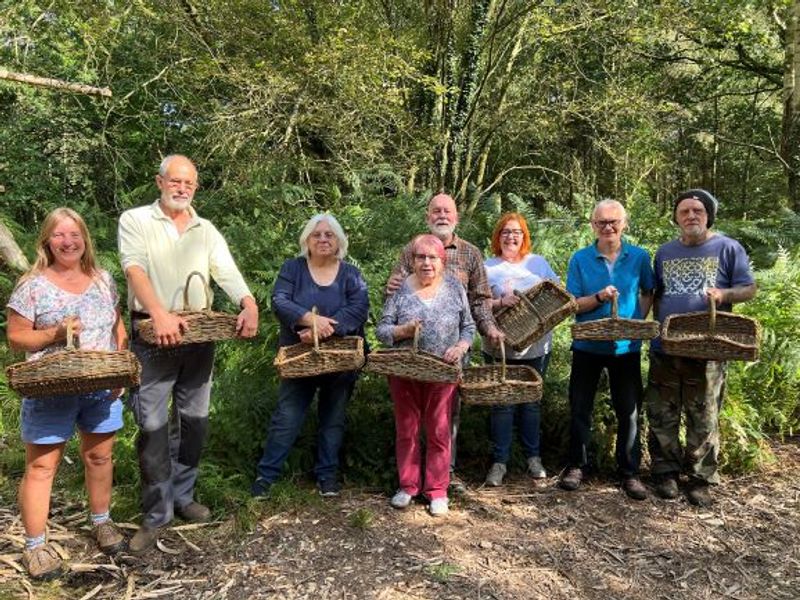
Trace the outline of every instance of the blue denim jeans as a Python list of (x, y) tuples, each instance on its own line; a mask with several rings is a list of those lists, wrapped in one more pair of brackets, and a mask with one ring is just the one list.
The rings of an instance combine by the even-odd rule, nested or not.
[(598, 383), (603, 369), (607, 370), (612, 404), (617, 418), (616, 459), (620, 476), (638, 475), (640, 460), (639, 416), (641, 412), (643, 394), (639, 351), (615, 356), (589, 353), (578, 350), (573, 350), (569, 389), (569, 395), (571, 411), (569, 455), (568, 460), (570, 467), (588, 467), (588, 449), (591, 436), (592, 416)]
[(257, 481), (271, 484), (279, 478), (284, 464), (305, 420), (306, 412), (318, 391), (318, 427), (315, 475), (318, 480), (336, 477), (339, 461), (339, 452), (343, 438), (345, 426), (346, 406), (352, 393), (357, 375), (353, 371), (293, 379), (281, 379), (278, 390), (278, 401), (270, 420), (263, 454), (257, 466)]
[[(521, 443), (527, 458), (540, 456), (540, 402), (532, 402), (521, 404), (492, 406), (490, 421), (493, 446), (493, 462), (507, 464), (510, 458), (514, 422), (516, 421)], [(521, 365), (533, 367), (543, 378), (550, 358), (550, 353), (531, 359), (509, 359), (505, 362), (509, 365)], [(491, 355), (483, 353), (484, 360), (488, 365), (497, 362)]]

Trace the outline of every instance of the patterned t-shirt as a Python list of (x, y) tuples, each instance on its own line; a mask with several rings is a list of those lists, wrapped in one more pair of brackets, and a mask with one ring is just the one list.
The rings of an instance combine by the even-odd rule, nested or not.
[[(80, 317), (82, 328), (79, 341), (79, 348), (95, 350), (116, 350), (116, 342), (114, 331), (118, 296), (115, 284), (108, 272), (101, 270), (84, 292), (76, 294), (63, 290), (43, 275), (34, 276), (22, 282), (12, 293), (7, 306), (33, 323), (35, 329), (44, 329), (56, 326), (69, 316)], [(66, 342), (60, 342), (28, 354), (28, 360), (33, 360), (51, 352), (64, 349)]]
[[(656, 318), (662, 323), (669, 315), (708, 310), (706, 290), (713, 287), (723, 289), (753, 284), (754, 280), (746, 251), (737, 241), (717, 233), (698, 246), (687, 246), (676, 239), (661, 246), (656, 253), (655, 262), (657, 310)], [(660, 340), (652, 340), (651, 349), (660, 350)], [(731, 304), (722, 304), (718, 310), (731, 311)]]

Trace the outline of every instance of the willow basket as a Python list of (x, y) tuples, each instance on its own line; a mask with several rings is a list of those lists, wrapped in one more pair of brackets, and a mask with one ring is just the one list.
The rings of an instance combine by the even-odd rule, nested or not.
[(448, 363), (436, 355), (418, 349), (418, 341), (420, 329), (418, 325), (415, 329), (412, 348), (402, 348), (379, 349), (370, 353), (367, 358), (366, 370), (371, 372), (425, 382), (457, 383), (460, 377), (461, 371), (460, 366)]
[(312, 307), (312, 328), (313, 344), (300, 343), (279, 348), (274, 364), (283, 379), (307, 377), (330, 373), (348, 371), (360, 369), (364, 364), (365, 360), (364, 356), (363, 339), (359, 336), (333, 337), (320, 342), (317, 331), (317, 307)]
[[(185, 319), (188, 327), (183, 333), (180, 345), (217, 341), (237, 338), (236, 324), (237, 316), (210, 310), (211, 300), (211, 290), (204, 276), (199, 271), (193, 271), (187, 278), (183, 295), (184, 305), (183, 310), (173, 313)], [(199, 311), (189, 309), (188, 294), (189, 284), (193, 276), (199, 277), (203, 284), (206, 297), (206, 308)], [(141, 339), (150, 344), (158, 344), (155, 334), (152, 319), (145, 319), (139, 322), (138, 334)]]
[(760, 341), (760, 326), (754, 319), (726, 312), (717, 312), (714, 300), (709, 300), (709, 312), (695, 312), (668, 316), (664, 322), (661, 341), (662, 349), (666, 354), (697, 359), (723, 361), (735, 360), (750, 361), (757, 360)]
[(659, 330), (659, 325), (657, 321), (652, 321), (633, 319), (622, 319), (618, 317), (618, 297), (616, 293), (612, 296), (611, 317), (573, 324), (571, 328), (573, 340), (603, 340), (607, 341), (622, 340), (649, 340), (658, 336)]
[(23, 396), (30, 398), (38, 398), (62, 395), (75, 395), (109, 389), (127, 388), (139, 385), (140, 381), (141, 366), (133, 353), (125, 350), (115, 351), (87, 350), (76, 349), (73, 341), (72, 326), (68, 325), (66, 350), (48, 354), (39, 359), (13, 364), (6, 368), (6, 375), (10, 387)]
[(555, 327), (559, 323), (577, 311), (577, 304), (574, 297), (561, 287), (550, 281), (544, 281), (518, 294), (521, 300), (513, 306), (500, 309), (495, 315), (495, 319), (499, 327), (504, 333), (507, 344), (517, 351), (522, 351)]
[(509, 405), (539, 401), (542, 397), (543, 389), (542, 378), (535, 369), (522, 365), (506, 366), (505, 344), (501, 344), (501, 364), (468, 368), (464, 372), (459, 386), (462, 400), (466, 403), (476, 405)]

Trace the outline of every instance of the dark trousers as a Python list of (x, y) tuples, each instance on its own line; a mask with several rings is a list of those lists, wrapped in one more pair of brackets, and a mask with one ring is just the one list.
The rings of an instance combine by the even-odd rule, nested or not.
[(588, 450), (596, 391), (603, 368), (608, 370), (612, 404), (617, 418), (616, 462), (621, 476), (638, 475), (640, 459), (639, 418), (642, 400), (642, 384), (639, 352), (616, 355), (595, 354), (573, 349), (572, 367), (570, 376), (569, 393), (571, 413), (569, 455), (569, 466), (582, 468), (588, 465)]

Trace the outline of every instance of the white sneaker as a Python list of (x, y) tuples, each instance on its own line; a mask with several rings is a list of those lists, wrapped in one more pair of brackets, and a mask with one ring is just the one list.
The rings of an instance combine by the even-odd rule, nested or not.
[(528, 466), (527, 471), (528, 475), (535, 479), (542, 479), (547, 477), (546, 472), (542, 464), (540, 456), (534, 456), (527, 459)]
[(448, 512), (448, 498), (443, 497), (431, 500), (429, 507), (429, 511), (432, 516), (445, 516)]
[(390, 501), (391, 506), (397, 509), (403, 509), (407, 508), (410, 504), (412, 500), (412, 496), (403, 490), (401, 489), (396, 492)]
[(485, 482), (487, 486), (497, 487), (502, 485), (503, 479), (507, 471), (507, 468), (505, 464), (496, 462), (492, 464), (486, 476)]

